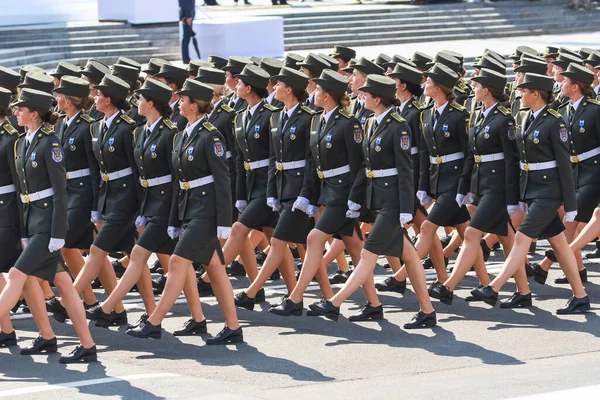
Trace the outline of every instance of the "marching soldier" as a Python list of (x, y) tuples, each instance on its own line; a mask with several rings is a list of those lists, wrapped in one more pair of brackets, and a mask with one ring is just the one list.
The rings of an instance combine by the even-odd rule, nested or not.
[(323, 58), (313, 53), (309, 53), (306, 58), (297, 64), (300, 68), (300, 71), (307, 75), (309, 78), (309, 82), (307, 87), (307, 91), (309, 95), (308, 99), (305, 101), (305, 105), (315, 111), (319, 112), (323, 111), (320, 107), (316, 105), (314, 100), (316, 87), (314, 80), (319, 77), (323, 70), (331, 68), (331, 65)]
[[(544, 62), (524, 56), (521, 60), (519, 66), (513, 70), (516, 72), (515, 87), (522, 83), (526, 73), (533, 73), (543, 75), (545, 74), (546, 66)], [(511, 113), (516, 119), (520, 111), (522, 111), (521, 102), (521, 91), (515, 89), (511, 94), (510, 98), (511, 106)], [(519, 126), (520, 121), (515, 121)]]
[(253, 64), (252, 60), (241, 57), (233, 56), (228, 59), (227, 65), (222, 68), (226, 73), (226, 85), (232, 92), (226, 100), (229, 106), (235, 110), (237, 114), (247, 108), (247, 102), (243, 99), (239, 98), (237, 94), (237, 87), (239, 79), (236, 75), (240, 74), (246, 65)]
[(304, 57), (294, 53), (287, 53), (284, 60), (284, 64), (285, 66), (299, 71), (300, 67), (298, 64), (304, 60)]
[[(21, 80), (20, 74), (16, 72), (11, 69), (1, 66), (0, 67), (0, 87), (11, 91), (12, 95), (11, 100), (16, 98), (17, 92), (17, 87)], [(20, 134), (24, 132), (24, 127), (18, 126), (16, 116), (11, 111), (11, 114), (7, 116), (9, 124), (15, 128), (18, 132)]]
[(569, 52), (561, 52), (556, 60), (552, 62), (554, 66), (554, 75), (555, 85), (553, 90), (553, 94), (555, 98), (555, 102), (551, 106), (551, 108), (557, 109), (570, 100), (564, 96), (561, 89), (564, 79), (562, 72), (566, 71), (568, 67), (571, 63), (582, 65), (583, 61), (577, 56), (569, 54)]
[(145, 118), (138, 112), (139, 102), (134, 93), (135, 90), (139, 88), (140, 84), (138, 79), (140, 71), (136, 68), (125, 64), (114, 64), (111, 68), (111, 74), (127, 82), (130, 87), (130, 92), (126, 100), (128, 101), (131, 107), (129, 111), (126, 114), (136, 122), (136, 126), (141, 126), (146, 122)]
[(165, 63), (161, 67), (160, 71), (153, 75), (154, 78), (170, 87), (173, 92), (169, 103), (172, 109), (172, 113), (169, 119), (181, 130), (186, 126), (187, 122), (184, 117), (181, 116), (179, 106), (180, 97), (176, 92), (181, 89), (183, 84), (188, 77), (188, 73), (186, 69)]
[(337, 60), (339, 64), (338, 68), (338, 72), (342, 74), (344, 69), (348, 67), (350, 60), (356, 58), (356, 52), (354, 49), (344, 46), (339, 45), (335, 45), (333, 50), (330, 56)]
[[(80, 72), (83, 79), (89, 82), (90, 86), (90, 97), (95, 98), (98, 92), (95, 86), (99, 84), (102, 80), (105, 75), (110, 73), (109, 68), (104, 64), (92, 59), (90, 59), (83, 68)], [(103, 113), (97, 110), (95, 102), (88, 111), (86, 110), (87, 114), (91, 117), (96, 121), (104, 117)]]
[(366, 122), (367, 118), (371, 116), (373, 112), (365, 107), (364, 106), (364, 95), (359, 90), (360, 87), (364, 86), (368, 75), (372, 74), (383, 75), (385, 70), (375, 63), (363, 57), (361, 57), (353, 67), (353, 71), (349, 80), (351, 89), (356, 95), (354, 102), (350, 104), (351, 113), (356, 117), (363, 126)]
[[(284, 65), (282, 61), (269, 57), (265, 57), (259, 62), (259, 67), (266, 71), (271, 77), (277, 75), (281, 69)], [(268, 95), (265, 100), (268, 104), (280, 109), (284, 107), (284, 104), (280, 101), (276, 99), (275, 94), (275, 86), (277, 82), (272, 78), (270, 78), (267, 88)]]
[(161, 71), (162, 66), (166, 64), (171, 64), (171, 63), (163, 59), (157, 58), (151, 58), (148, 62), (146, 66), (142, 71), (146, 74), (146, 78), (152, 79), (156, 79), (155, 76), (157, 74)]

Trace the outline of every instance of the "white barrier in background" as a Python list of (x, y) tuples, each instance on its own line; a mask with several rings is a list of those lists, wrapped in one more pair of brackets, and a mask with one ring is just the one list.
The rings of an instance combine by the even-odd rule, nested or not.
[(177, 1), (173, 0), (96, 0), (98, 9), (98, 19), (101, 21), (125, 21), (134, 24), (145, 24), (175, 22), (179, 20), (179, 6)]
[(16, 1), (4, 0), (0, 2), (0, 26), (26, 25), (33, 24), (58, 23), (77, 21), (98, 21), (98, 15), (97, 9), (99, 0), (34, 0)]

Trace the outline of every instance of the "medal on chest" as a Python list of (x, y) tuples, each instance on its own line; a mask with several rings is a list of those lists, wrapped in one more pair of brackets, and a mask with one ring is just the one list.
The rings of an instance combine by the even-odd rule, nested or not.
[(290, 138), (291, 140), (295, 140), (296, 138), (295, 131), (296, 133), (296, 128), (295, 126), (291, 126), (290, 129)]
[(153, 158), (153, 159), (157, 157), (157, 153), (155, 152), (156, 150), (157, 145), (156, 144), (152, 144), (150, 148), (151, 154), (151, 158)]
[(38, 164), (36, 160), (36, 153), (34, 150), (31, 155), (31, 164), (33, 168), (37, 168)]
[(362, 116), (360, 121), (362, 125), (364, 125), (366, 121), (366, 117)]
[(381, 151), (381, 147), (380, 144), (382, 140), (382, 138), (381, 137), (377, 137), (376, 141), (375, 142), (375, 150), (376, 152), (380, 152)]
[(194, 149), (193, 147), (189, 147), (187, 152), (188, 154), (188, 161), (193, 161), (194, 158), (193, 153), (193, 149)]
[(533, 134), (533, 143), (535, 144), (539, 144), (539, 140), (538, 137), (540, 132), (539, 130), (535, 130)]
[(331, 147), (332, 149), (332, 145), (331, 142), (332, 136), (331, 134), (327, 134), (325, 139), (326, 141), (326, 148), (330, 149)]
[(76, 149), (76, 145), (75, 147), (74, 142), (75, 138), (74, 137), (70, 137), (69, 140), (69, 147), (71, 151), (75, 151)]
[(260, 126), (258, 123), (256, 126), (255, 124), (255, 128), (254, 131), (255, 129), (254, 137), (255, 139), (259, 139), (260, 137)]
[(484, 128), (484, 137), (485, 139), (489, 139), (490, 135), (489, 134), (490, 127), (489, 125)]
[(109, 138), (109, 152), (114, 152), (115, 150), (114, 146), (113, 145), (115, 140), (114, 137), (110, 137), (112, 138)]
[(579, 123), (580, 128), (579, 131), (580, 133), (584, 133), (585, 131), (585, 126), (584, 128), (585, 122), (585, 120), (580, 120)]
[(448, 124), (443, 124), (442, 129), (444, 133), (444, 135), (446, 138), (450, 137), (450, 132), (448, 130)]

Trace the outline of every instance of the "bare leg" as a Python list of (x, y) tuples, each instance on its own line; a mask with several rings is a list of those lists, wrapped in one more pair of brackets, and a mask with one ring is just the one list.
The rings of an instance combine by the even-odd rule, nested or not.
[[(42, 338), (47, 339), (51, 339), (55, 337), (55, 335), (51, 327), (47, 312), (43, 293), (35, 277), (27, 277), (27, 276), (19, 271), (18, 272), (26, 277), (26, 280), (23, 287), (23, 293)], [(5, 303), (2, 295), (8, 290), (11, 283), (11, 272), (17, 270), (13, 267), (9, 273), (9, 278), (7, 286), (0, 297), (0, 315), (4, 314), (3, 306)], [(16, 287), (16, 299), (22, 290)], [(21, 278), (19, 278), (19, 284), (15, 286), (20, 286)], [(9, 302), (9, 304), (13, 304), (17, 301), (15, 299), (14, 302)], [(14, 294), (10, 295), (14, 298)]]
[[(465, 239), (456, 261), (450, 278), (445, 281), (444, 284), (450, 291), (454, 291), (456, 287), (474, 264), (476, 259), (480, 256), (483, 257), (480, 242), (483, 235), (482, 231), (472, 227), (467, 227), (465, 231)], [(489, 283), (489, 276), (486, 281), (481, 283), (485, 285)]]
[(213, 286), (213, 290), (225, 319), (226, 326), (234, 330), (240, 327), (238, 320), (234, 302), (233, 291), (230, 281), (225, 271), (224, 265), (222, 263), (216, 252), (215, 253), (206, 268), (211, 280)]
[(600, 208), (596, 208), (591, 219), (572, 242), (571, 241), (570, 247), (574, 252), (579, 251), (585, 247), (590, 242), (595, 240), (600, 234)]
[(71, 278), (66, 272), (60, 272), (55, 275), (54, 279), (55, 285), (61, 295), (63, 304), (72, 322), (78, 336), (83, 347), (88, 349), (94, 346), (94, 342), (91, 335), (87, 322), (84, 308), (78, 294), (73, 286)]
[[(73, 249), (61, 248), (61, 254), (72, 276), (75, 278), (78, 276), (85, 263), (84, 257), (83, 258), (79, 249)], [(83, 299), (85, 303), (89, 305), (94, 304), (98, 301), (97, 300), (91, 286), (87, 286), (82, 292)]]
[(289, 293), (292, 291), (296, 285), (296, 280), (294, 272), (294, 267), (293, 258), (286, 242), (280, 240), (272, 237), (270, 250), (258, 276), (246, 290), (247, 295), (251, 298), (255, 298), (258, 291), (263, 287), (265, 283), (276, 269), (279, 267), (281, 271)]
[[(10, 313), (3, 313), (5, 314), (0, 314), (0, 331), (4, 333), (12, 333), (14, 330), (10, 317)], [(3, 291), (6, 285), (6, 280), (5, 280), (3, 275), (1, 273), (0, 275), (0, 293)]]
[(235, 222), (232, 227), (231, 234), (223, 248), (223, 252), (226, 264), (231, 263), (235, 257), (241, 254), (244, 267), (249, 277), (250, 281), (255, 281), (258, 271), (254, 249), (250, 240), (247, 238), (251, 231), (252, 230), (239, 222)]
[(549, 239), (548, 239), (556, 254), (557, 258), (564, 273), (567, 278), (572, 289), (575, 297), (580, 298), (585, 297), (586, 293), (577, 269), (577, 265), (575, 257), (571, 249), (569, 247), (564, 232)]
[(187, 275), (190, 270), (193, 272), (192, 261), (176, 255), (172, 255), (169, 265), (170, 270), (168, 278), (166, 282), (164, 290), (160, 300), (154, 312), (149, 316), (148, 321), (153, 325), (159, 325), (172, 307), (184, 288)]
[(202, 322), (205, 318), (202, 310), (197, 284), (196, 275), (193, 267), (187, 269), (183, 290), (192, 318), (197, 322)]
[[(295, 303), (299, 303), (302, 299), (308, 285), (319, 269), (323, 269), (323, 249), (330, 235), (327, 234), (317, 229), (312, 229), (307, 238), (307, 246), (306, 257), (302, 267), (297, 285), (291, 293), (289, 299)], [(326, 279), (319, 281), (324, 296), (326, 296), (325, 289), (333, 295), (328, 279), (326, 271), (324, 269), (318, 278), (323, 279), (323, 273)]]
[(500, 274), (489, 284), (495, 292), (499, 292), (504, 284), (513, 276), (516, 274), (519, 269), (524, 269), (524, 258), (526, 258), (532, 239), (520, 232), (517, 232), (515, 236), (514, 244), (510, 252), (507, 257)]

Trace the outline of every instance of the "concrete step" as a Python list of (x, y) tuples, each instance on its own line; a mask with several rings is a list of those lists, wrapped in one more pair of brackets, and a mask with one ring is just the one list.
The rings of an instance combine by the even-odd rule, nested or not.
[(128, 35), (138, 35), (146, 37), (154, 37), (158, 38), (165, 35), (173, 34), (178, 35), (178, 30), (171, 27), (165, 27), (153, 29), (138, 29), (125, 27), (124, 28), (105, 30), (92, 29), (80, 31), (71, 31), (55, 32), (46, 34), (42, 32), (20, 32), (16, 31), (9, 34), (0, 35), (0, 41), (35, 41), (53, 39), (88, 38), (93, 37)]
[(42, 53), (67, 53), (81, 51), (86, 51), (90, 53), (97, 52), (101, 53), (103, 51), (107, 50), (130, 49), (147, 48), (152, 46), (151, 41), (141, 40), (136, 41), (114, 42), (101, 41), (94, 43), (68, 45), (28, 47), (24, 48), (4, 50), (0, 51), (0, 55), (4, 58), (10, 58), (20, 56), (28, 56)]

